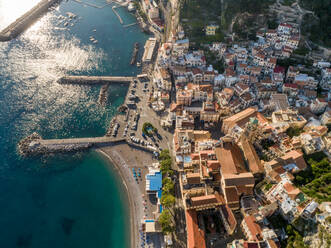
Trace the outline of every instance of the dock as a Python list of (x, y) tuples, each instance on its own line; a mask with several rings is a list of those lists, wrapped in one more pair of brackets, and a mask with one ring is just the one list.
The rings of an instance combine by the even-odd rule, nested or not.
[(109, 84), (105, 84), (101, 87), (99, 95), (98, 102), (100, 105), (105, 106), (107, 102), (108, 98), (108, 94), (107, 94), (108, 92)]
[(56, 4), (60, 3), (61, 0), (42, 0), (35, 6), (30, 10), (17, 19), (12, 23), (0, 32), (0, 41), (2, 42), (9, 41), (15, 38), (27, 29), (31, 25), (49, 10), (49, 8), (55, 5)]
[(60, 84), (70, 84), (85, 85), (92, 84), (90, 85), (96, 84), (100, 84), (119, 83), (129, 83), (134, 80), (134, 77), (116, 76), (64, 76), (66, 77), (62, 77), (56, 81)]
[(81, 1), (82, 0), (74, 0), (74, 2), (85, 5), (95, 8), (100, 9), (104, 8), (111, 4), (113, 3), (111, 2), (104, 4), (106, 5), (100, 6), (90, 3)]
[(126, 138), (118, 138), (110, 137), (102, 136), (104, 137), (82, 138), (55, 139), (42, 139), (38, 134), (34, 133), (20, 141), (18, 145), (19, 151), (23, 156), (35, 155), (52, 153), (67, 152), (72, 152), (86, 150), (93, 147), (108, 146), (114, 145), (120, 143), (126, 142)]
[(123, 20), (122, 19), (116, 10), (117, 7), (115, 6), (113, 6), (112, 9), (114, 13), (115, 13), (119, 20), (121, 24), (123, 24)]
[(135, 144), (125, 138), (121, 137), (115, 138), (117, 137), (102, 136), (104, 137), (82, 138), (54, 139), (43, 139), (35, 133), (30, 136), (26, 137), (25, 139), (21, 140), (18, 146), (20, 154), (24, 156), (45, 154), (54, 153), (62, 153), (82, 151), (87, 150), (91, 148), (96, 148), (106, 146), (112, 146), (125, 143), (135, 148), (149, 152), (154, 152), (154, 149)]
[(124, 29), (125, 28), (139, 24), (136, 22), (134, 23), (123, 25)]

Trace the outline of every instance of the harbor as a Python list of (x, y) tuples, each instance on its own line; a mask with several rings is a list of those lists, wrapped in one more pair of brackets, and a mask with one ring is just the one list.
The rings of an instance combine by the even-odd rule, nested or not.
[(2, 42), (9, 41), (15, 38), (23, 32), (43, 15), (53, 6), (61, 2), (61, 0), (43, 0), (40, 2), (34, 7), (23, 15), (17, 19), (11, 24), (0, 32), (0, 41)]
[[(62, 1), (60, 5), (51, 7), (49, 12), (10, 42), (2, 43), (1, 60), (3, 64), (1, 71), (2, 78), (1, 91), (4, 120), (1, 124), (2, 130), (8, 130), (3, 134), (1, 154), (4, 159), (2, 175), (11, 180), (2, 180), (2, 185), (7, 188), (1, 200), (4, 209), (0, 225), (4, 230), (2, 234), (2, 246), (7, 247), (19, 246), (30, 247), (93, 247), (118, 248), (141, 247), (140, 240), (139, 225), (146, 212), (142, 205), (142, 194), (144, 190), (145, 167), (155, 161), (153, 153), (142, 149), (148, 146), (131, 142), (131, 133), (135, 132), (135, 137), (141, 139), (141, 126), (146, 118), (142, 115), (136, 131), (131, 130), (134, 110), (127, 111), (123, 105), (124, 113), (115, 118), (116, 111), (123, 102), (132, 78), (140, 72), (140, 68), (129, 65), (134, 43), (139, 42), (142, 48), (148, 36), (136, 26), (125, 28), (111, 9), (114, 3), (101, 9), (71, 1)], [(0, 21), (3, 29), (40, 1), (0, 0), (9, 11)], [(56, 83), (63, 75), (114, 75), (129, 76), (128, 79), (110, 82), (88, 83)], [(45, 147), (24, 157), (18, 151), (18, 141), (36, 131), (40, 136), (32, 145)], [(138, 22), (125, 8), (117, 10), (126, 25)], [(131, 167), (141, 168), (141, 175), (138, 184), (133, 176)], [(107, 0), (81, 0), (103, 7)], [(125, 116), (131, 123), (123, 142), (123, 134), (126, 127)], [(110, 128), (110, 120), (114, 118), (114, 125)], [(81, 137), (98, 138), (91, 141)], [(102, 149), (108, 156), (99, 154)], [(77, 17), (72, 17), (67, 13), (74, 13)], [(124, 180), (132, 181), (124, 186)], [(28, 223), (22, 228), (21, 222)], [(106, 88), (105, 84), (109, 86), (108, 90), (100, 90)], [(105, 138), (108, 127), (110, 132)], [(125, 173), (118, 173), (122, 168)], [(61, 201), (61, 207), (56, 203)], [(41, 231), (46, 235), (39, 235)]]
[(19, 153), (24, 156), (41, 155), (51, 153), (55, 153), (72, 152), (90, 149), (90, 148), (111, 147), (120, 144), (126, 144), (135, 149), (138, 150), (156, 154), (160, 151), (160, 147), (169, 148), (169, 142), (165, 143), (164, 140), (157, 140), (153, 139), (149, 141), (142, 133), (142, 126), (144, 122), (151, 122), (158, 130), (162, 130), (157, 116), (151, 117), (155, 114), (152, 109), (146, 108), (149, 97), (149, 93), (153, 90), (151, 86), (151, 80), (146, 74), (135, 77), (105, 76), (65, 76), (56, 81), (60, 84), (85, 85), (102, 85), (98, 99), (98, 103), (104, 106), (107, 102), (109, 84), (127, 83), (128, 87), (127, 93), (123, 105), (119, 108), (121, 113), (114, 116), (105, 135), (101, 137), (79, 138), (57, 139), (44, 139), (35, 133), (21, 140), (18, 145)]

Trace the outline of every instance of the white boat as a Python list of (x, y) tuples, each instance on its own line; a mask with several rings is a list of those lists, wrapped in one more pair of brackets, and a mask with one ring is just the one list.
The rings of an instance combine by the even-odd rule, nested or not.
[(94, 40), (93, 42), (94, 44), (98, 43), (98, 40)]
[(141, 65), (141, 63), (139, 62), (137, 62), (137, 67), (140, 67)]
[(132, 12), (133, 11), (136, 9), (135, 6), (131, 1), (128, 6), (128, 11)]

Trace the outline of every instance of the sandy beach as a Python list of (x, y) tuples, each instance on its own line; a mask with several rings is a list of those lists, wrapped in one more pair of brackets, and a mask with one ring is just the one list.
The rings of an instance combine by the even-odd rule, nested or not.
[(145, 171), (142, 172), (143, 178), (147, 170), (146, 170), (145, 166), (153, 162), (152, 156), (148, 153), (131, 148), (126, 144), (113, 147), (102, 147), (95, 150), (104, 156), (113, 164), (115, 168), (118, 172), (122, 179), (122, 181), (127, 190), (129, 202), (130, 214), (131, 242), (131, 247), (141, 247), (141, 241), (139, 233), (139, 230), (141, 226), (141, 220), (147, 215), (144, 211), (143, 198), (142, 194), (145, 194), (144, 190), (145, 186), (144, 180), (140, 181), (138, 185), (132, 174), (132, 168), (140, 168)]

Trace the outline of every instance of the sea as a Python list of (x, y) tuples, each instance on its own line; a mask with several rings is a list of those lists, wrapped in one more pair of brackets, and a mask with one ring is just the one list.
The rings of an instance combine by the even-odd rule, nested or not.
[[(95, 151), (38, 157), (22, 158), (17, 154), (17, 143), (26, 136), (36, 132), (46, 139), (54, 138), (87, 137), (101, 136), (105, 134), (111, 118), (115, 115), (118, 107), (123, 103), (127, 88), (113, 84), (109, 89), (109, 100), (106, 106), (100, 106), (97, 102), (100, 86), (82, 86), (60, 85), (55, 81), (63, 75), (114, 75), (129, 76), (138, 74), (140, 69), (129, 64), (133, 48), (135, 42), (139, 42), (142, 47), (149, 35), (142, 33), (137, 24), (126, 28), (121, 24), (111, 8), (114, 4), (110, 4), (104, 0), (70, 0), (61, 2), (56, 8), (45, 15), (20, 36), (12, 41), (0, 43), (0, 248), (20, 247), (37, 248), (124, 248), (130, 247), (130, 232), (128, 198), (123, 184), (112, 164)], [(1, 30), (35, 5), (40, 0), (0, 0), (0, 26)], [(137, 22), (135, 18), (124, 7), (116, 8), (125, 25)]]

